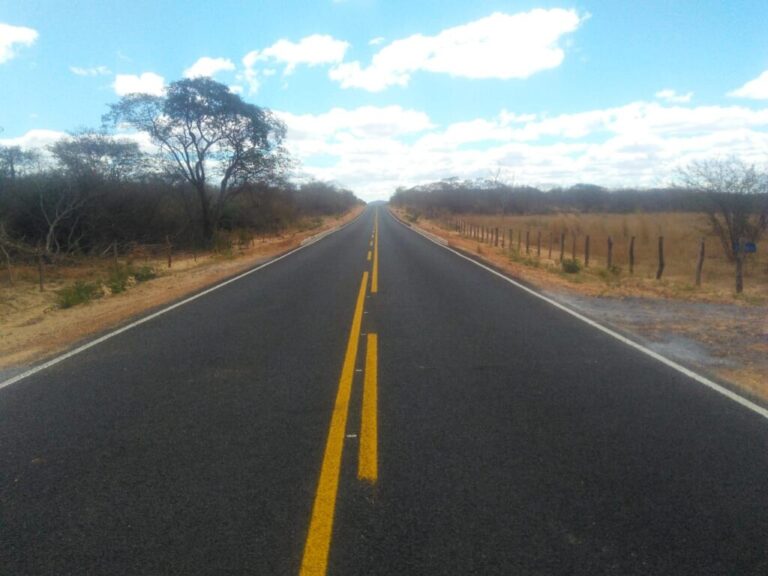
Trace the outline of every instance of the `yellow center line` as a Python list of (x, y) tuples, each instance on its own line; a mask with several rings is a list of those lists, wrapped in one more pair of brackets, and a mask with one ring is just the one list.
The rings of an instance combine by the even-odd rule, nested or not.
[(373, 259), (372, 271), (371, 288), (371, 293), (373, 294), (378, 292), (378, 222), (378, 210), (375, 215), (374, 228), (374, 236)]
[(378, 472), (377, 450), (378, 438), (377, 424), (378, 424), (377, 406), (378, 344), (377, 334), (368, 332), (367, 339), (366, 359), (362, 409), (362, 416), (360, 436), (358, 467), (358, 478), (373, 483), (377, 482)]
[(372, 260), (371, 259), (371, 251), (368, 251), (367, 258), (368, 261)]
[(355, 369), (368, 277), (368, 271), (363, 274), (349, 336), (347, 347), (321, 469), (300, 572), (300, 576), (326, 576), (328, 557), (331, 540), (346, 426), (351, 392)]

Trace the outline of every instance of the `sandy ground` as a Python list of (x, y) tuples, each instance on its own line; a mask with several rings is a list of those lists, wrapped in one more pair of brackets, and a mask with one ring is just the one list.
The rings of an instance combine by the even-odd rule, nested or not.
[(731, 294), (709, 292), (695, 293), (680, 290), (670, 285), (649, 280), (647, 287), (637, 282), (627, 285), (608, 280), (600, 281), (555, 272), (544, 262), (536, 266), (514, 261), (500, 250), (462, 238), (427, 220), (419, 220), (416, 226), (448, 241), (449, 245), (478, 257), (539, 290), (548, 296), (600, 322), (632, 336), (649, 348), (740, 390), (763, 404), (768, 406), (768, 305), (765, 298), (738, 298)]
[(357, 208), (342, 217), (325, 219), (321, 227), (301, 232), (290, 231), (280, 236), (261, 239), (244, 249), (234, 249), (234, 254), (226, 256), (206, 255), (175, 257), (172, 268), (168, 269), (164, 261), (150, 262), (160, 274), (157, 278), (136, 285), (125, 292), (66, 309), (56, 308), (55, 290), (65, 284), (52, 281), (41, 294), (34, 283), (28, 283), (11, 288), (5, 286), (0, 292), (0, 380), (21, 371), (25, 366), (57, 354), (83, 340), (122, 324), (150, 310), (180, 299), (254, 266), (268, 259), (298, 246), (302, 240), (353, 219), (363, 210)]

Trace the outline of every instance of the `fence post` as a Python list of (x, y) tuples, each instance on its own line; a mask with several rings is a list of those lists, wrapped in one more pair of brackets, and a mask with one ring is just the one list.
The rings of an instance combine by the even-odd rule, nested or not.
[(521, 252), (522, 236), (522, 231), (520, 230), (518, 230), (518, 235), (517, 250), (518, 256)]
[(511, 253), (513, 249), (513, 229), (509, 228), (511, 229), (508, 229), (508, 248)]
[(635, 236), (632, 236), (630, 240), (629, 251), (629, 270), (631, 276), (634, 273), (635, 257)]
[(499, 228), (497, 227), (495, 227), (494, 236), (494, 244), (497, 248), (499, 245)]
[(170, 241), (169, 236), (166, 236), (167, 261), (167, 265), (169, 269), (170, 268), (172, 267), (172, 245)]
[(609, 271), (612, 267), (612, 262), (613, 242), (612, 237), (608, 235), (607, 244), (607, 258), (606, 267)]
[(575, 261), (576, 259), (576, 236), (575, 232), (572, 236), (572, 260)]
[(550, 230), (549, 239), (548, 253), (548, 257), (551, 261), (552, 258), (553, 240), (553, 234)]
[(541, 229), (537, 230), (537, 258), (540, 258), (541, 254)]
[(560, 243), (560, 250), (559, 261), (562, 263), (564, 256), (565, 235), (565, 232), (561, 232)]
[(526, 230), (526, 253), (527, 255), (530, 254), (530, 231), (528, 230)]
[(590, 235), (586, 235), (585, 240), (584, 259), (584, 263), (585, 267), (589, 267), (590, 251)]
[(664, 269), (665, 265), (664, 256), (664, 237), (659, 235), (658, 242), (658, 267), (656, 275), (656, 279), (659, 280), (661, 279)]
[(705, 239), (702, 237), (700, 242), (698, 258), (696, 269), (696, 273), (695, 282), (697, 287), (701, 286), (701, 282), (702, 270), (704, 261), (705, 253)]
[(13, 280), (12, 265), (10, 255), (2, 244), (0, 244), (0, 249), (3, 253), (5, 257), (7, 273), (8, 277), (8, 284), (13, 287), (14, 283)]
[(42, 292), (44, 291), (44, 268), (43, 255), (42, 251), (38, 246), (37, 257), (38, 262), (39, 284), (39, 291)]

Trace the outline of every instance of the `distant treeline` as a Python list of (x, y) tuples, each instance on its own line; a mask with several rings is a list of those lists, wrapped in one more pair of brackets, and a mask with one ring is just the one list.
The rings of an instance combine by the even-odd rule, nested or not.
[[(155, 158), (143, 154), (135, 142), (108, 137), (104, 134), (89, 132), (65, 139), (51, 146), (44, 157), (15, 147), (0, 147), (0, 247), (16, 252), (17, 256), (40, 254), (50, 257), (67, 254), (99, 254), (111, 249), (126, 250), (136, 244), (155, 244), (171, 242), (178, 247), (205, 246), (211, 243), (201, 233), (201, 204), (197, 190), (160, 166)], [(324, 182), (311, 182), (297, 185), (282, 179), (273, 179), (260, 183), (246, 182), (226, 198), (217, 225), (218, 233), (244, 229), (251, 233), (276, 232), (304, 218), (341, 214), (360, 202), (351, 191)], [(210, 186), (207, 191), (212, 199), (220, 192), (218, 188)]]
[[(389, 201), (395, 206), (412, 208), (430, 216), (448, 213), (509, 214), (580, 212), (630, 213), (635, 212), (702, 212), (707, 210), (711, 202), (711, 195), (690, 188), (610, 189), (590, 184), (578, 184), (565, 188), (556, 188), (545, 191), (531, 186), (515, 186), (492, 181), (466, 181), (455, 179), (449, 179), (406, 189), (399, 188)], [(754, 213), (762, 210), (765, 199), (757, 195), (744, 200), (754, 204)]]

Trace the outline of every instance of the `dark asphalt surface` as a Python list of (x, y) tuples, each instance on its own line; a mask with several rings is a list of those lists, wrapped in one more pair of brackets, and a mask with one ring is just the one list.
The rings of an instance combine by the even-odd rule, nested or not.
[[(361, 377), (353, 390), (329, 562), (328, 575), (409, 574), (590, 575), (768, 575), (768, 421), (414, 234), (380, 209), (380, 293), (368, 297), (362, 331), (379, 334), (379, 480), (373, 487), (356, 479)], [(350, 226), (283, 260), (0, 391), (0, 575), (154, 575), (221, 574), (298, 575), (355, 301), (374, 223), (371, 209)]]

